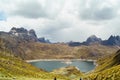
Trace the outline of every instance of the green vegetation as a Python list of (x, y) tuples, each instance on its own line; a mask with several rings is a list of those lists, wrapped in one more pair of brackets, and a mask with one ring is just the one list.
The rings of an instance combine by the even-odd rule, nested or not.
[[(15, 47), (16, 44), (14, 43), (13, 47), (11, 47), (12, 43), (10, 45), (10, 42), (6, 42), (0, 39), (0, 80), (54, 80), (56, 76), (57, 80), (80, 80), (80, 78), (83, 80), (120, 80), (120, 51), (118, 51), (114, 54), (112, 54), (114, 51), (118, 49), (119, 48), (114, 47), (98, 45), (82, 46), (74, 47), (70, 47), (64, 44), (46, 44), (34, 42), (21, 42)], [(70, 67), (62, 68), (52, 71), (54, 72), (49, 73), (41, 69), (39, 69), (23, 61), (22, 59), (46, 59), (46, 57), (51, 59), (52, 58), (61, 59), (67, 58), (71, 59), (75, 58), (90, 59), (95, 59), (104, 55), (106, 56), (100, 58), (97, 62), (98, 65), (100, 65), (96, 67), (95, 70), (84, 74), (82, 73), (74, 67)], [(16, 56), (18, 57), (15, 57)]]
[(21, 79), (21, 80), (25, 78), (31, 78), (29, 79), (35, 78), (39, 80), (40, 79), (54, 79), (52, 78), (57, 77), (59, 79), (66, 79), (66, 80), (68, 79), (63, 76), (57, 75), (53, 74), (55, 75), (46, 72), (42, 70), (40, 70), (36, 68), (31, 65), (26, 63), (27, 62), (24, 62), (21, 60), (14, 57), (6, 56), (4, 56), (1, 52), (0, 55), (0, 64), (1, 62), (0, 67), (0, 78), (6, 79), (5, 78), (7, 79), (8, 77), (8, 79), (11, 78), (9, 79), (18, 78), (17, 80), (19, 80), (20, 77)]
[(97, 62), (99, 66), (98, 65), (94, 71), (83, 76), (83, 80), (120, 80), (120, 64), (119, 66), (120, 62), (120, 50), (118, 51), (114, 54), (107, 56), (98, 60), (98, 62)]
[(5, 48), (5, 45), (3, 41), (1, 39), (0, 41), (0, 80), (44, 80), (42, 79), (47, 80), (53, 80), (55, 76), (56, 77), (57, 77), (58, 80), (68, 80), (68, 78), (62, 75), (61, 77), (61, 75), (53, 74), (43, 71), (45, 70), (39, 69), (25, 62), (19, 58), (13, 56), (15, 55), (11, 54), (11, 52)]

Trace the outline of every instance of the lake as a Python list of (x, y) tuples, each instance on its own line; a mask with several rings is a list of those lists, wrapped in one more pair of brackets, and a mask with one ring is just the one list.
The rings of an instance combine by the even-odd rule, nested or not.
[(50, 60), (52, 61), (41, 61), (31, 62), (29, 63), (37, 67), (45, 70), (50, 72), (51, 71), (55, 69), (57, 69), (63, 67), (72, 66), (76, 66), (79, 70), (83, 72), (87, 72), (93, 70), (95, 66), (93, 61), (82, 61), (78, 60), (66, 61), (56, 61), (52, 60), (54, 61)]

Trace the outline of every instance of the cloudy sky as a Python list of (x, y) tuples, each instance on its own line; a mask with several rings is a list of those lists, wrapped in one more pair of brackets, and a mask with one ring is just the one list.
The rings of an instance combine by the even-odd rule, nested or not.
[(66, 41), (64, 42), (71, 41), (81, 41), (79, 42), (86, 40), (87, 37), (94, 34), (95, 35), (102, 38), (102, 39), (106, 39), (111, 35), (119, 35), (120, 33), (120, 4), (120, 0), (0, 0), (0, 31), (8, 31), (13, 27), (23, 27), (27, 29), (34, 29), (39, 37), (44, 37), (51, 40), (52, 41), (59, 41), (61, 42)]

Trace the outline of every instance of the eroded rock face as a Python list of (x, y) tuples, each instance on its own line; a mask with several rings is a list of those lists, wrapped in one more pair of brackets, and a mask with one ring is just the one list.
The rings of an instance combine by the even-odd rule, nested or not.
[(21, 39), (29, 41), (38, 41), (38, 39), (34, 30), (32, 29), (28, 31), (27, 29), (21, 28), (17, 28), (13, 27), (9, 32), (10, 35), (15, 36)]

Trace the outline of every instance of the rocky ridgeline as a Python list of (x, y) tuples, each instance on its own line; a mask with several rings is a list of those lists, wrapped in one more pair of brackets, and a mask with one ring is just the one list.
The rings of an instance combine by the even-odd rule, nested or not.
[(27, 29), (21, 28), (17, 28), (13, 27), (9, 32), (10, 35), (15, 36), (23, 40), (30, 41), (38, 41), (38, 39), (34, 30), (32, 29), (28, 31)]
[[(20, 27), (22, 28), (17, 28), (13, 27), (9, 32), (0, 32), (0, 38), (2, 38), (6, 40), (12, 40), (23, 41), (28, 41), (39, 42), (46, 43), (50, 43), (50, 41), (45, 39), (44, 37), (40, 38), (38, 38), (35, 32), (35, 30), (31, 29), (32, 30), (27, 30), (27, 29)], [(12, 38), (13, 39), (11, 39), (11, 38)]]
[(101, 43), (104, 45), (111, 45), (116, 46), (114, 45), (120, 46), (120, 36), (115, 36), (111, 35), (108, 39), (109, 40), (105, 40)]
[(106, 40), (102, 40), (102, 39), (97, 37), (94, 35), (93, 35), (89, 37), (88, 36), (87, 40), (81, 43), (82, 42), (74, 42), (72, 41), (67, 44), (70, 46), (75, 46), (88, 45), (95, 44), (95, 43), (107, 46), (120, 46), (120, 36), (112, 36), (112, 35)]

